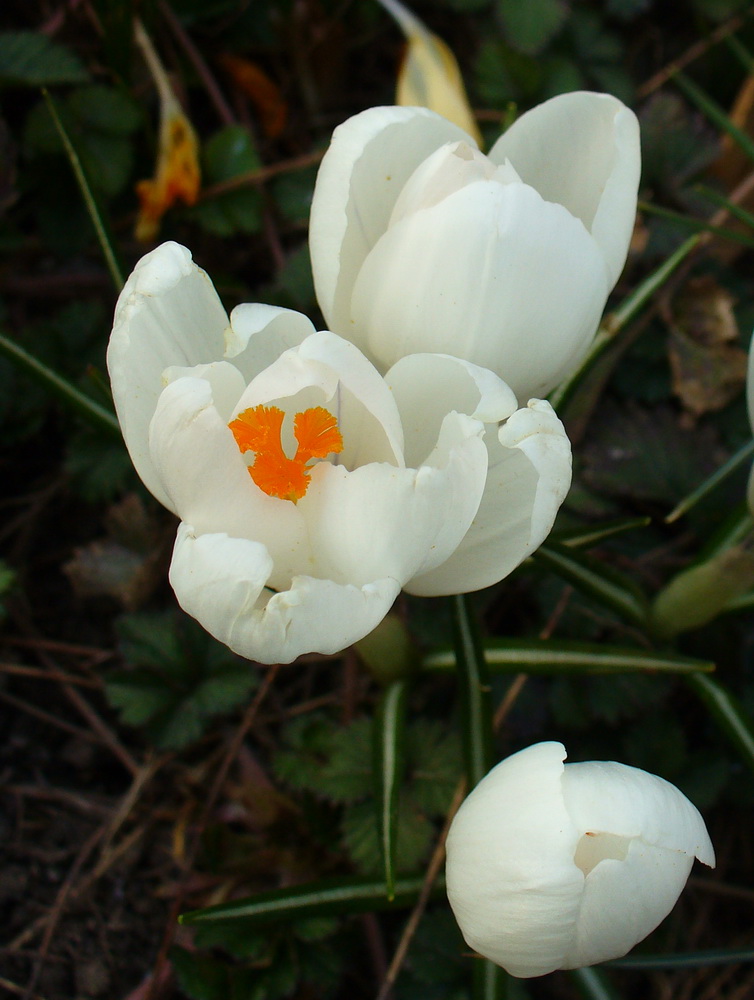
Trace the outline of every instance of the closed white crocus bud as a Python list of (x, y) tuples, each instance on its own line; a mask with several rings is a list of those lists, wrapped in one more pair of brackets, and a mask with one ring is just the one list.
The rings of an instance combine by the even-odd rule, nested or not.
[(517, 977), (535, 977), (560, 969), (582, 967), (622, 956), (654, 929), (672, 909), (687, 880), (694, 858), (714, 868), (714, 851), (703, 820), (696, 808), (675, 786), (655, 775), (614, 761), (562, 764), (567, 752), (560, 743), (546, 741), (516, 753), (493, 768), (464, 801), (451, 826), (447, 842), (447, 890), (450, 903), (467, 944)]
[(311, 209), (310, 246), (317, 297), (329, 328), (356, 343), (383, 372), (404, 355), (425, 351), (451, 354), (492, 370), (505, 380), (520, 401), (545, 394), (575, 369), (590, 347), (608, 296), (623, 268), (634, 223), (640, 167), (639, 127), (635, 115), (613, 96), (578, 91), (556, 97), (521, 116), (484, 157), (471, 137), (441, 116), (422, 108), (381, 107), (369, 109), (338, 126), (320, 168)]
[(180, 605), (211, 633), (239, 654), (264, 663), (289, 662), (303, 652), (334, 653), (365, 636), (382, 620), (402, 587), (423, 595), (481, 588), (505, 576), (545, 539), (570, 482), (570, 447), (563, 428), (548, 403), (537, 401), (520, 410), (510, 389), (492, 373), (455, 358), (429, 355), (404, 358), (383, 378), (353, 344), (329, 332), (317, 332), (302, 314), (265, 305), (240, 305), (228, 318), (207, 275), (193, 263), (188, 249), (168, 242), (139, 261), (119, 297), (107, 356), (117, 413), (129, 452), (146, 487), (181, 520), (169, 576)]

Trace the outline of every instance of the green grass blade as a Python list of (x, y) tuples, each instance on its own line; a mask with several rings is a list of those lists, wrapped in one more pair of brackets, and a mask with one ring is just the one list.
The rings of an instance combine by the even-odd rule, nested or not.
[(454, 634), (455, 656), (461, 689), (461, 699), (465, 761), (469, 789), (473, 788), (489, 770), (492, 762), (492, 711), (491, 694), (484, 654), (475, 623), (468, 595), (457, 595), (452, 598), (454, 605)]
[(754, 214), (748, 211), (741, 206), (732, 201), (720, 192), (706, 185), (699, 183), (694, 186), (694, 191), (717, 206), (725, 209), (727, 213), (750, 227), (754, 230)]
[(605, 317), (588, 354), (576, 372), (553, 391), (548, 398), (555, 409), (560, 413), (572, 398), (579, 386), (609, 347), (615, 343), (616, 336), (625, 326), (636, 318), (676, 270), (697, 247), (702, 239), (702, 234), (695, 234), (690, 237), (653, 272), (644, 279), (631, 294), (627, 296), (619, 306)]
[(747, 157), (754, 161), (754, 142), (747, 133), (734, 124), (723, 108), (719, 105), (688, 77), (683, 72), (678, 72), (673, 75), (672, 79), (688, 99), (714, 124), (733, 139)]
[(754, 238), (743, 233), (710, 223), (705, 220), (646, 202), (640, 202), (639, 207), (641, 211), (666, 219), (687, 229), (691, 229), (696, 232), (708, 232), (750, 248), (754, 247)]
[(569, 970), (569, 975), (575, 982), (582, 996), (587, 1000), (620, 1000), (620, 995), (614, 988), (603, 971), (596, 967), (593, 966)]
[(104, 430), (110, 435), (121, 440), (121, 431), (115, 415), (82, 392), (75, 386), (9, 338), (0, 332), (0, 352), (58, 398), (67, 406), (76, 411), (91, 424)]
[[(598, 645), (567, 640), (502, 639), (487, 641), (485, 645), (485, 662), (490, 673), (526, 673), (546, 675), (573, 674), (618, 674), (645, 671), (671, 673), (713, 672), (716, 667), (713, 662), (647, 650), (606, 645)], [(455, 666), (455, 652), (451, 649), (439, 649), (425, 657), (422, 665), (425, 670), (435, 671), (452, 670)]]
[(96, 233), (108, 269), (116, 289), (119, 293), (124, 283), (123, 272), (118, 260), (109, 230), (80, 159), (60, 117), (54, 102), (47, 89), (43, 88), (42, 93), (50, 115), (59, 134), (83, 197), (88, 212)]
[(569, 548), (588, 548), (613, 537), (635, 529), (645, 527), (651, 523), (651, 518), (646, 516), (607, 522), (566, 535), (551, 536), (552, 541)]
[(627, 622), (644, 627), (648, 620), (648, 605), (645, 597), (630, 578), (580, 552), (550, 543), (539, 548), (533, 557), (534, 561), (551, 569), (561, 577), (602, 605), (612, 610)]
[(685, 953), (674, 953), (663, 955), (633, 955), (605, 963), (616, 968), (647, 971), (656, 970), (687, 969), (730, 965), (754, 961), (754, 947), (735, 949), (715, 949)]
[(747, 714), (737, 698), (724, 687), (721, 682), (710, 677), (698, 673), (688, 675), (686, 679), (688, 684), (706, 706), (727, 739), (737, 749), (747, 766), (754, 772), (754, 728), (752, 720)]
[(505, 1000), (508, 994), (507, 988), (509, 981), (508, 977), (504, 970), (487, 959), (476, 959), (473, 965), (473, 975), (472, 1000)]
[(405, 728), (408, 685), (404, 679), (393, 683), (384, 692), (376, 715), (373, 770), (376, 786), (375, 802), (377, 813), (377, 824), (384, 868), (386, 893), (389, 900), (393, 900), (395, 893), (395, 871), (399, 794), (405, 766)]
[(672, 523), (709, 495), (730, 475), (754, 456), (754, 439), (740, 448), (735, 454), (690, 494), (679, 503), (665, 519), (666, 523)]
[[(386, 897), (384, 880), (371, 878), (331, 879), (264, 892), (256, 895), (184, 913), (178, 918), (181, 924), (193, 924), (211, 921), (228, 921), (243, 920), (251, 927), (309, 917), (325, 917), (389, 909), (404, 909), (414, 905), (422, 888), (424, 874), (411, 877), (400, 877), (395, 880), (393, 900)], [(432, 890), (435, 896), (444, 894), (444, 879), (438, 878)]]

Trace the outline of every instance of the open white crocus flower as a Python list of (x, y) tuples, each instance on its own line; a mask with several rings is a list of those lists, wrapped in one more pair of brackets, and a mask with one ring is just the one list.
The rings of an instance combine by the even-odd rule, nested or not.
[(510, 389), (492, 373), (454, 358), (431, 355), (404, 358), (383, 378), (354, 345), (329, 332), (316, 332), (303, 314), (263, 305), (241, 305), (228, 318), (207, 275), (193, 263), (188, 249), (168, 242), (138, 262), (119, 297), (107, 359), (118, 417), (135, 467), (152, 494), (181, 519), (169, 577), (181, 606), (217, 638), (242, 655), (263, 662), (287, 662), (304, 652), (334, 653), (370, 632), (381, 621), (402, 587), (422, 595), (476, 589), (503, 578), (546, 538), (570, 482), (570, 447), (562, 426), (547, 402), (535, 401), (520, 410)]
[(589, 762), (564, 765), (565, 749), (559, 742), (539, 743), (507, 758), (490, 771), (465, 800), (452, 823), (447, 842), (447, 889), (449, 900), (467, 944), (517, 977), (536, 977), (559, 969), (580, 967), (622, 956), (654, 929), (671, 910), (687, 880), (695, 857), (714, 868), (714, 851), (703, 820), (696, 808), (676, 787), (656, 775), (616, 762)]
[(610, 95), (578, 92), (557, 96), (521, 116), (484, 157), (471, 137), (441, 116), (422, 108), (378, 107), (362, 112), (338, 127), (320, 167), (311, 210), (310, 246), (317, 296), (329, 329), (356, 343), (383, 372), (404, 355), (426, 351), (452, 354), (497, 372), (522, 401), (546, 393), (574, 370), (589, 348), (608, 296), (623, 268), (634, 223), (640, 167), (639, 127), (634, 113)]

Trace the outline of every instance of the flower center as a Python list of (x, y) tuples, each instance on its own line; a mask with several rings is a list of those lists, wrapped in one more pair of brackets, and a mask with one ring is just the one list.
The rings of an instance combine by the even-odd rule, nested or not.
[(343, 441), (335, 416), (323, 407), (311, 408), (296, 414), (294, 420), (294, 433), (298, 446), (293, 459), (286, 456), (281, 443), (281, 434), (284, 412), (278, 407), (258, 405), (242, 412), (228, 425), (241, 452), (254, 451), (255, 458), (248, 470), (254, 482), (266, 494), (295, 503), (305, 495), (311, 479), (307, 464), (311, 459), (321, 459), (332, 453), (340, 453), (343, 448)]

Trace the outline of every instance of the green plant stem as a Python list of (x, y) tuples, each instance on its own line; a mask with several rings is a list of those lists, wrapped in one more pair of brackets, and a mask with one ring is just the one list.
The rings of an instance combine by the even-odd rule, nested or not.
[(0, 332), (0, 352), (21, 368), (68, 406), (75, 410), (90, 423), (98, 426), (112, 436), (121, 439), (121, 432), (117, 419), (112, 413), (83, 393), (72, 384), (16, 343)]
[(492, 762), (492, 709), (490, 685), (484, 656), (468, 595), (457, 595), (453, 597), (454, 617), (454, 641), (462, 704), (465, 763), (469, 789), (473, 789), (489, 770)]
[(618, 994), (602, 970), (593, 966), (570, 970), (570, 976), (576, 983), (585, 1000), (621, 1000)]
[(46, 88), (42, 88), (42, 93), (50, 115), (61, 139), (93, 225), (108, 269), (116, 289), (119, 293), (124, 283), (123, 271), (120, 266), (107, 225), (77, 152), (58, 113), (55, 103)]

